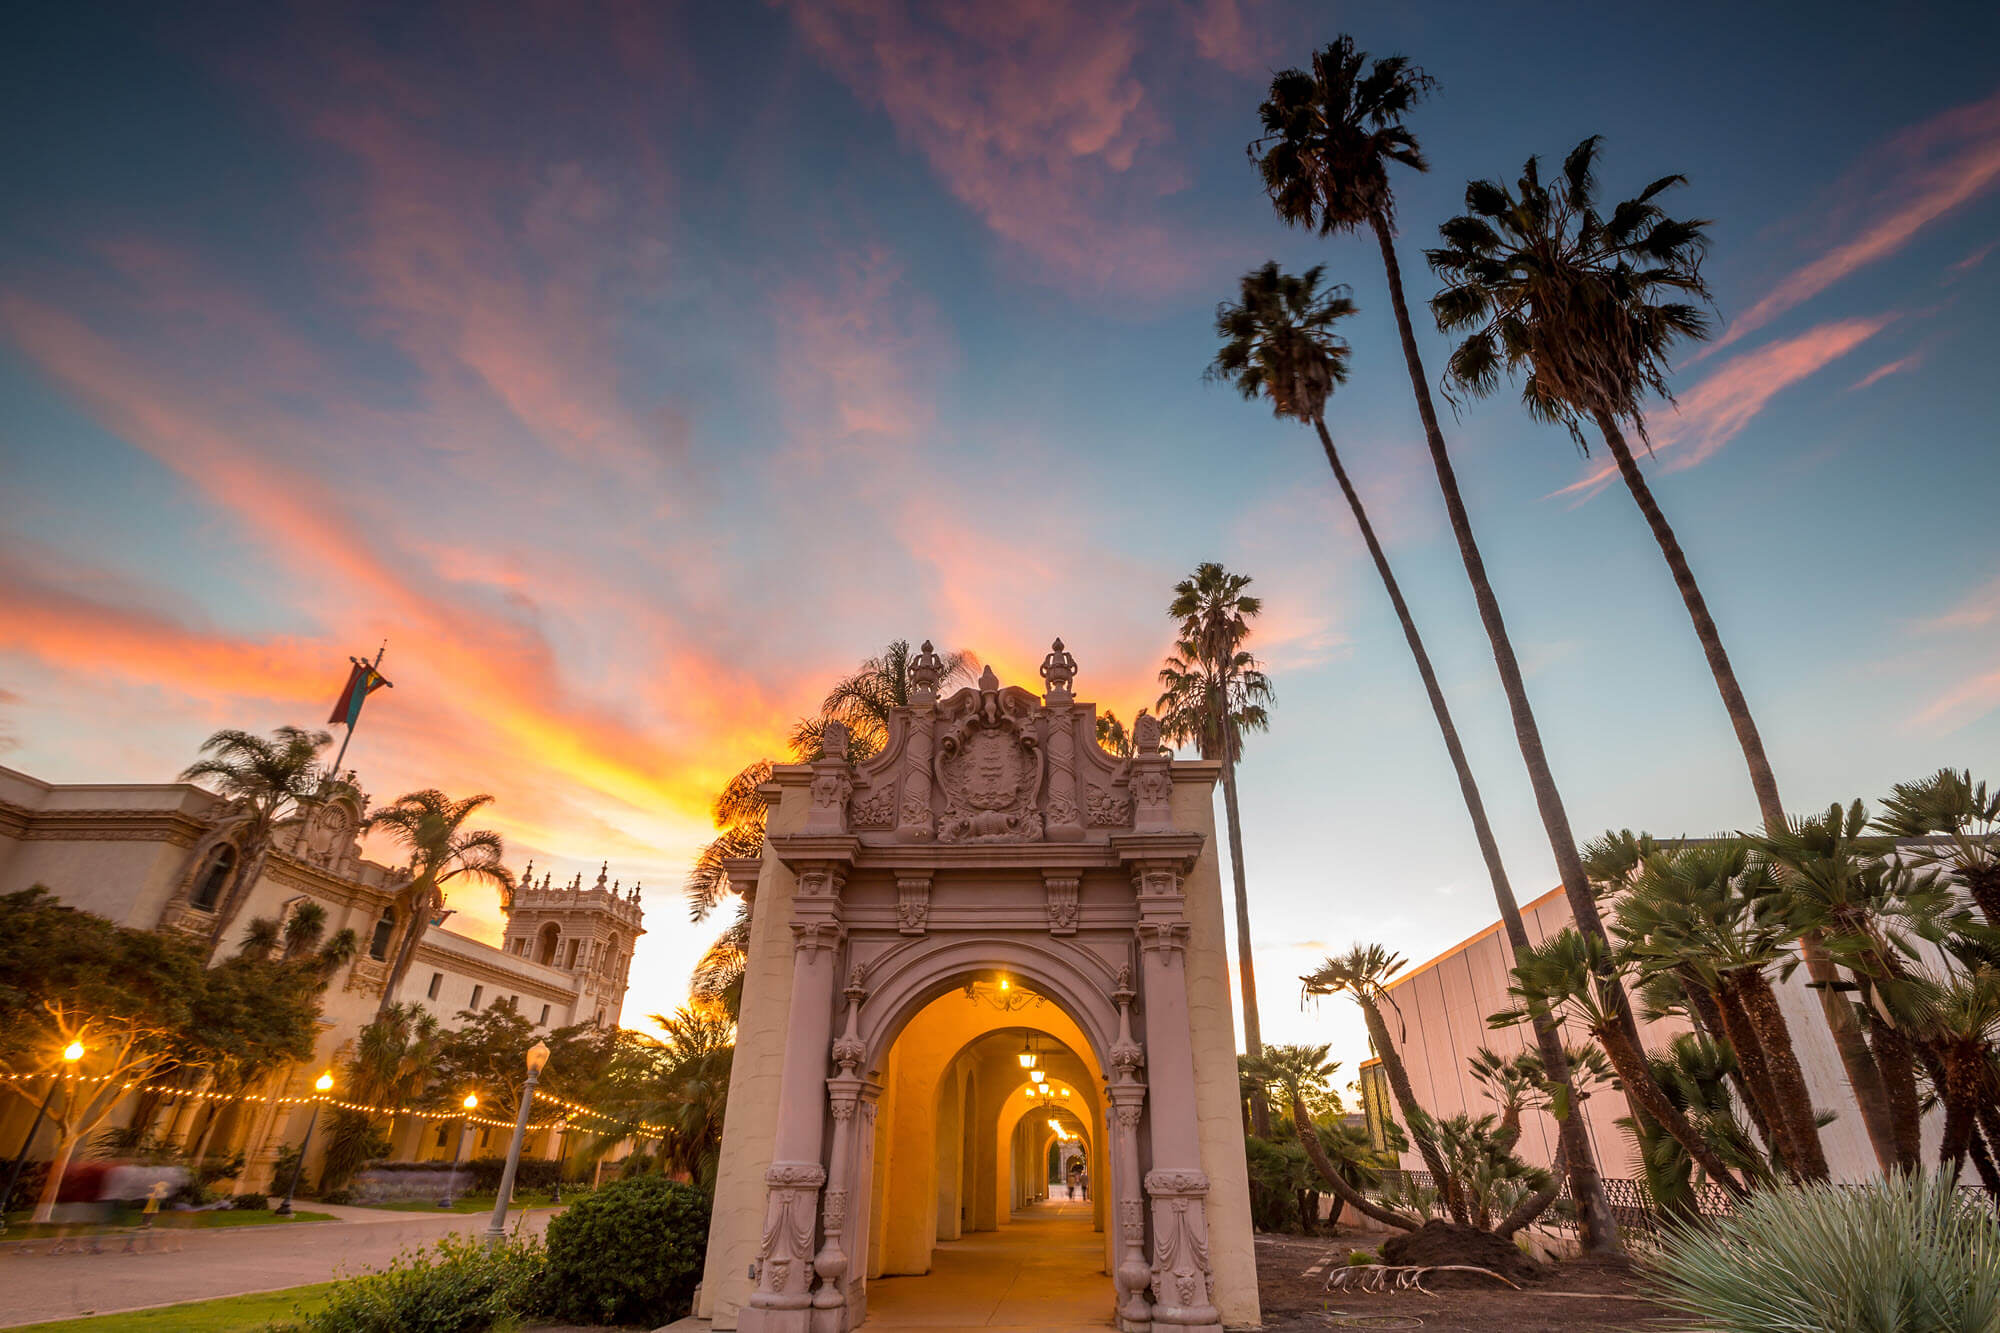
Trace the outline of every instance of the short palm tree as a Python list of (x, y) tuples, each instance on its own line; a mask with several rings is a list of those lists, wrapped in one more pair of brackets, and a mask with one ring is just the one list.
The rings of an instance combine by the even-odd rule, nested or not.
[[(887, 741), (890, 717), (895, 708), (909, 704), (912, 690), (909, 667), (917, 655), (907, 640), (898, 639), (889, 643), (881, 654), (864, 660), (860, 668), (837, 681), (823, 701), (818, 715), (795, 723), (789, 739), (795, 759), (802, 762), (819, 757), (822, 730), (828, 721), (840, 721), (850, 730), (850, 756), (857, 761), (877, 753)], [(973, 660), (969, 652), (961, 650), (941, 655), (944, 665), (939, 684), (941, 690), (955, 681), (971, 679)]]
[[(1267, 398), (1276, 415), (1312, 425), (1401, 625), (1451, 761), (1512, 949), (1526, 947), (1529, 938), (1477, 785), (1436, 672), (1389, 561), (1325, 423), (1325, 409), (1332, 391), (1347, 379), (1348, 346), (1336, 328), (1354, 309), (1343, 289), (1321, 287), (1322, 269), (1316, 266), (1297, 276), (1282, 273), (1273, 261), (1243, 276), (1238, 301), (1218, 307), (1215, 327), (1222, 344), (1208, 375), (1236, 386), (1246, 399)], [(1591, 1242), (1608, 1243), (1601, 1233), (1613, 1226), (1589, 1140), (1581, 1122), (1562, 1123), (1572, 1196), (1592, 1219)], [(1554, 1022), (1543, 1015), (1534, 1024), (1542, 1065), (1558, 1083), (1567, 1080), (1563, 1043)]]
[[(1937, 1061), (1936, 1093), (1944, 1111), (1939, 1165), (1954, 1177), (1959, 1176), (1979, 1134), (1982, 1108), (1990, 1115), (2000, 1099), (2000, 1006), (2000, 969), (1984, 964), (1968, 970), (1953, 969), (1948, 975), (1920, 975), (1904, 1008), (1913, 1020), (1910, 1025)], [(1983, 1182), (1990, 1193), (2000, 1198), (2000, 1183), (1989, 1155), (1975, 1154)]]
[(415, 956), (418, 944), (444, 903), (444, 885), (460, 877), (490, 881), (506, 891), (513, 889), (514, 874), (503, 865), (504, 843), (498, 831), (467, 829), (463, 826), (471, 816), (492, 802), (493, 797), (484, 793), (455, 801), (434, 788), (405, 794), (370, 817), (369, 829), (384, 831), (409, 852), (411, 879), (398, 895), (397, 907), (406, 924), (378, 1008), (378, 1017), (387, 1012)]
[[(1195, 742), (1203, 757), (1221, 760), (1227, 831), (1235, 894), (1236, 926), (1246, 1052), (1254, 1057), (1263, 1050), (1256, 991), (1236, 768), (1241, 758), (1243, 732), (1268, 730), (1268, 706), (1275, 695), (1255, 656), (1243, 647), (1251, 632), (1250, 621), (1261, 613), (1261, 598), (1247, 593), (1251, 577), (1229, 572), (1218, 562), (1204, 562), (1177, 586), (1167, 614), (1179, 625), (1179, 642), (1158, 675), (1163, 692), (1156, 704), (1163, 732), (1169, 739)], [(1268, 1111), (1262, 1096), (1253, 1099), (1253, 1127), (1260, 1136), (1268, 1136)]]
[(1380, 1061), (1406, 1126), (1435, 1181), (1441, 1197), (1454, 1220), (1465, 1225), (1469, 1220), (1464, 1201), (1460, 1198), (1430, 1127), (1433, 1123), (1427, 1111), (1417, 1102), (1399, 1047), (1392, 1041), (1381, 1008), (1395, 1003), (1387, 994), (1386, 985), (1406, 964), (1400, 956), (1374, 944), (1357, 944), (1344, 955), (1326, 958), (1315, 971), (1301, 978), (1305, 994), (1313, 996), (1345, 993), (1353, 998), (1362, 1012), (1374, 1052)]
[(1261, 1086), (1276, 1090), (1287, 1102), (1298, 1138), (1314, 1168), (1332, 1193), (1347, 1205), (1378, 1222), (1404, 1230), (1417, 1230), (1421, 1222), (1368, 1199), (1327, 1152), (1308, 1110), (1308, 1101), (1325, 1091), (1339, 1064), (1328, 1061), (1329, 1046), (1273, 1045), (1256, 1057), (1246, 1057), (1241, 1066), (1245, 1075)]
[(319, 753), (332, 742), (329, 733), (282, 726), (268, 739), (242, 730), (226, 729), (215, 732), (199, 747), (202, 757), (181, 772), (181, 781), (210, 783), (242, 809), (247, 820), (234, 877), (216, 910), (216, 921), (210, 932), (211, 944), (218, 943), (239, 914), (267, 861), (277, 826), (319, 791), (325, 776), (319, 767)]
[(1618, 1019), (1616, 999), (1624, 993), (1607, 944), (1570, 926), (1517, 956), (1509, 988), (1520, 1006), (1489, 1017), (1491, 1026), (1510, 1026), (1527, 1019), (1538, 1004), (1582, 1025), (1605, 1051), (1633, 1105), (1681, 1145), (1692, 1161), (1721, 1186), (1740, 1196), (1744, 1188), (1685, 1114), (1670, 1102), (1647, 1063), (1644, 1048), (1631, 1043)]
[[(1606, 936), (1526, 690), (1524, 677), (1486, 568), (1438, 421), (1408, 308), (1394, 242), (1395, 205), (1388, 169), (1393, 165), (1423, 171), (1427, 160), (1403, 118), (1435, 87), (1434, 80), (1402, 56), (1373, 59), (1344, 34), (1314, 55), (1310, 70), (1292, 69), (1275, 74), (1259, 112), (1263, 134), (1249, 147), (1276, 213), (1288, 224), (1313, 228), (1322, 236), (1370, 229), (1377, 239), (1408, 374), (1440, 490), (1510, 710), (1517, 741), (1571, 911), (1578, 928), (1603, 940)], [(1617, 1244), (1608, 1212), (1598, 1222), (1584, 1218), (1586, 1247), (1601, 1251)], [(1621, 996), (1617, 1012), (1633, 1045), (1640, 1040), (1629, 1002)]]
[(1987, 782), (1973, 782), (1970, 771), (1945, 769), (1919, 781), (1896, 784), (1872, 827), (1896, 839), (1943, 839), (1940, 845), (1921, 844), (1901, 851), (1919, 864), (1927, 864), (1949, 872), (1964, 885), (1991, 929), (2000, 930), (2000, 788), (1989, 790)]

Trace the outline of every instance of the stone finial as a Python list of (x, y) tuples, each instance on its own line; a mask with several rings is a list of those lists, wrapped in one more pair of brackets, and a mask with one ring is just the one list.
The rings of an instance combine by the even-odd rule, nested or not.
[(908, 663), (908, 672), (911, 688), (911, 703), (920, 706), (928, 706), (936, 703), (936, 691), (942, 679), (945, 665), (929, 640), (925, 640), (918, 655)]
[(1141, 754), (1158, 754), (1161, 749), (1161, 727), (1158, 719), (1142, 708), (1135, 719), (1133, 730), (1133, 740), (1135, 751)]
[(523, 889), (531, 891), (534, 887), (533, 869), (534, 863), (530, 860), (525, 871), (518, 882)]
[(850, 733), (846, 725), (836, 720), (829, 720), (823, 724), (821, 736), (823, 757), (828, 760), (845, 762), (849, 759)]
[(598, 890), (602, 890), (606, 888), (608, 873), (608, 860), (601, 864), (600, 874), (597, 878), (594, 888)]
[(1053, 643), (1051, 652), (1041, 665), (1040, 674), (1046, 685), (1046, 701), (1051, 704), (1061, 704), (1071, 702), (1071, 686), (1077, 671), (1076, 659), (1065, 650), (1062, 640), (1058, 637)]

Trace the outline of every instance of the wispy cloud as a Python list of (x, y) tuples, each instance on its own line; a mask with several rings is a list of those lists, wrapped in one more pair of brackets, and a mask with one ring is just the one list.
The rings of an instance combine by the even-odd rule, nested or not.
[(1778, 282), (1774, 288), (1737, 318), (1702, 355), (1711, 354), (1760, 329), (1857, 270), (1898, 252), (1927, 225), (1992, 188), (2000, 179), (2000, 91), (1981, 101), (1956, 108), (1893, 136), (1832, 189), (1834, 194), (1865, 199), (1863, 219), (1853, 233)]
[[(1188, 258), (1157, 216), (1157, 201), (1187, 184), (1185, 173), (1162, 150), (1171, 138), (1169, 126), (1135, 70), (1140, 28), (1135, 4), (1080, 6), (1049, 0), (997, 5), (971, 0), (928, 6), (907, 0), (839, 0), (794, 4), (790, 11), (807, 44), (864, 102), (880, 105), (903, 138), (920, 151), (949, 191), (1010, 248), (1053, 279), (1128, 290), (1180, 284), (1189, 274)], [(1247, 38), (1229, 13), (1207, 15), (1203, 28), (1218, 60), (1240, 59)]]
[(1915, 368), (1922, 363), (1922, 353), (1914, 352), (1880, 365), (1852, 385), (1849, 391), (1858, 391), (1868, 388), (1886, 378)]
[[(1691, 467), (1714, 455), (1741, 432), (1777, 396), (1868, 341), (1893, 321), (1890, 315), (1844, 319), (1820, 325), (1794, 337), (1778, 340), (1728, 359), (1680, 396), (1676, 410), (1651, 422), (1655, 453), (1672, 451), (1665, 465), (1670, 471)], [(1605, 463), (1553, 494), (1558, 496), (1592, 494), (1617, 475), (1616, 464)]]

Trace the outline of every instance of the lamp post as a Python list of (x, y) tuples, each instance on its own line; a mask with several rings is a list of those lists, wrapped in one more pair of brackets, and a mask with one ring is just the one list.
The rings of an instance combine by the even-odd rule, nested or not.
[(535, 1088), (540, 1074), (549, 1059), (550, 1051), (545, 1043), (538, 1040), (526, 1053), (527, 1078), (522, 1094), (517, 1119), (499, 1185), (493, 1212), (485, 1233), (488, 1245), (498, 1243), (505, 1236), (505, 1222)]
[(464, 1110), (461, 1137), (451, 1170), (447, 1176), (444, 1193), (440, 1200), (440, 1208), (449, 1210), (453, 1206), (457, 1171), (464, 1158), (469, 1142), (469, 1115), (478, 1105), (477, 1094), (467, 1093), (461, 1104)]
[(288, 1183), (284, 1198), (275, 1212), (279, 1216), (291, 1216), (293, 1211), (292, 1206), (293, 1197), (300, 1179), (318, 1115), (327, 1093), (333, 1085), (333, 1078), (330, 1070), (324, 1072), (315, 1080), (314, 1087), (318, 1095), (315, 1099), (311, 1117)]
[(559, 1129), (559, 1147), (558, 1170), (552, 1190), (552, 1202), (562, 1203), (561, 1184), (566, 1167), (567, 1137), (569, 1121), (566, 1115)]
[(60, 1082), (66, 1082), (86, 1050), (80, 1041), (71, 1041), (62, 1052), (63, 1072), (60, 1078), (52, 1074), (50, 1086), (39, 1107), (35, 1118), (11, 1166), (5, 1187), (0, 1190), (0, 1234), (5, 1232), (5, 1215), (25, 1165), (26, 1159)]

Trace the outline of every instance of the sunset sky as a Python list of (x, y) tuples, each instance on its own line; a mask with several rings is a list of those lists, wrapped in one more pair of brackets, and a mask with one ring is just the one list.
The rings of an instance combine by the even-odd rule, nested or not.
[[(830, 680), (894, 637), (934, 638), (1025, 684), (1056, 634), (1079, 658), (1078, 694), (1127, 716), (1152, 698), (1172, 583), (1205, 558), (1254, 576), (1276, 704), (1241, 773), (1265, 1037), (1334, 1040), (1351, 1073), (1362, 1044), (1343, 1004), (1301, 1010), (1295, 978), (1327, 950), (1373, 939), (1420, 961), (1491, 921), (1493, 902), (1408, 653), (1311, 435), (1204, 381), (1214, 308), (1250, 266), (1319, 264), (1355, 290), (1352, 379), (1328, 412), (1443, 672), (1522, 897), (1555, 877), (1421, 442), (1372, 241), (1292, 233), (1275, 221), (1243, 152), (1267, 78), (1347, 28), (1369, 50), (1410, 54), (1441, 81), (1413, 121), (1433, 170), (1396, 180), (1411, 296), (1436, 290), (1420, 256), (1466, 184), (1603, 133), (1607, 193), (1684, 171), (1674, 208), (1714, 219), (1708, 267), (1724, 332), (1678, 367), (1679, 410), (1657, 408), (1652, 478), (1709, 594), (1792, 809), (1865, 796), (1946, 763), (2000, 778), (2000, 399), (1993, 311), (2000, 296), (2000, 12), (1983, 5), (1680, 6), (1671, 18), (1618, 6), (957, 3), (847, 0), (825, 4), (452, 6), (53, 6), (14, 15), (0, 70), (0, 762), (54, 782), (169, 781), (213, 728), (321, 724), (354, 652), (390, 649), (348, 759), (378, 801), (419, 785), (491, 793), (515, 863), (644, 881), (648, 918), (625, 1020), (675, 1006), (715, 925), (690, 925), (678, 889), (716, 788), (816, 705)], [(1740, 757), (1667, 571), (1623, 487), (1503, 394), (1444, 421), (1576, 829), (1703, 833), (1756, 821)], [(456, 922), (497, 939), (497, 901), (470, 891)], [(1434, 376), (1449, 345), (1420, 329)]]

